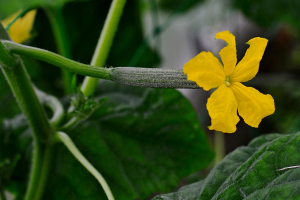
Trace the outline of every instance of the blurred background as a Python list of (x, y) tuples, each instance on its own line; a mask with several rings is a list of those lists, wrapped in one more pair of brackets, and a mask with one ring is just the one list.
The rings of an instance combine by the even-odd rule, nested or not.
[[(154, 67), (182, 69), (185, 63), (202, 51), (210, 51), (218, 58), (218, 53), (225, 45), (224, 41), (214, 39), (216, 32), (228, 30), (235, 35), (236, 39), (238, 61), (242, 59), (248, 47), (245, 43), (253, 37), (263, 37), (269, 40), (266, 50), (260, 65), (260, 69), (256, 77), (244, 85), (254, 87), (263, 93), (272, 95), (275, 101), (276, 110), (274, 114), (263, 119), (258, 129), (252, 128), (245, 124), (242, 119), (238, 124), (237, 133), (225, 134), (226, 154), (243, 145), (247, 145), (253, 138), (265, 133), (292, 133), (300, 130), (300, 78), (300, 51), (299, 46), (300, 24), (300, 1), (269, 0), (135, 0), (129, 0), (126, 5), (115, 40), (106, 64), (115, 67), (121, 66)], [(57, 52), (50, 23), (43, 7), (49, 7), (60, 4), (62, 16), (65, 22), (68, 40), (67, 44), (71, 48), (70, 59), (89, 64), (111, 2), (111, 0), (79, 0), (75, 1), (67, 0), (0, 0), (0, 20), (19, 10), (32, 6), (39, 9), (34, 23), (33, 36), (26, 44)], [(63, 91), (60, 70), (44, 63), (42, 68), (39, 62), (24, 58), (33, 81), (43, 90), (51, 94), (63, 97)], [(207, 98), (212, 94), (201, 89), (195, 90), (180, 89), (180, 92), (191, 102), (208, 137), (212, 140), (213, 132), (208, 131), (210, 120), (206, 107)], [(0, 104), (3, 108), (10, 97), (3, 98), (6, 93), (2, 91)], [(5, 80), (0, 80), (2, 86), (6, 84)], [(12, 117), (14, 112), (6, 114)], [(79, 77), (78, 82), (82, 81), (83, 77)], [(2, 89), (9, 91), (7, 86)]]
[[(226, 153), (231, 152), (239, 146), (245, 145), (252, 139), (261, 134), (276, 132), (283, 133), (292, 133), (299, 130), (299, 104), (298, 106), (299, 94), (299, 66), (299, 45), (298, 40), (300, 25), (297, 21), (299, 15), (295, 9), (300, 7), (300, 1), (287, 2), (280, 0), (273, 1), (263, 0), (249, 1), (227, 0), (209, 0), (205, 1), (190, 1), (191, 5), (185, 7), (175, 15), (174, 12), (183, 1), (155, 1), (159, 4), (152, 4), (152, 8), (143, 14), (144, 30), (150, 35), (158, 24), (168, 27), (163, 32), (150, 42), (151, 46), (157, 50), (161, 56), (161, 63), (158, 65), (163, 68), (174, 68), (181, 69), (189, 60), (202, 51), (210, 51), (219, 58), (218, 52), (226, 45), (224, 41), (214, 39), (215, 34), (221, 31), (228, 30), (236, 36), (237, 50), (238, 61), (242, 59), (248, 47), (245, 43), (253, 37), (263, 37), (269, 40), (268, 45), (260, 65), (260, 70), (256, 77), (244, 85), (253, 87), (266, 94), (270, 94), (274, 97), (276, 110), (274, 114), (263, 119), (258, 129), (250, 127), (244, 123), (242, 119), (238, 124), (237, 133), (225, 135)], [(206, 107), (207, 98), (210, 96), (211, 91), (182, 89), (181, 92), (189, 99), (193, 106), (203, 127), (207, 132), (209, 137), (212, 135), (207, 128), (210, 124), (210, 119)], [(158, 10), (156, 15), (155, 9), (155, 5)]]

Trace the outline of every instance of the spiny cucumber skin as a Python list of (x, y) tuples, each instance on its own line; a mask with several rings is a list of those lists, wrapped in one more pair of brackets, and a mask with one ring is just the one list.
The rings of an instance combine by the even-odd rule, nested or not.
[(178, 88), (195, 89), (199, 89), (199, 86), (194, 82), (187, 80), (187, 76), (181, 70), (175, 69), (169, 69), (147, 68), (125, 67), (115, 67), (111, 72), (111, 80), (118, 83), (131, 86), (149, 88)]

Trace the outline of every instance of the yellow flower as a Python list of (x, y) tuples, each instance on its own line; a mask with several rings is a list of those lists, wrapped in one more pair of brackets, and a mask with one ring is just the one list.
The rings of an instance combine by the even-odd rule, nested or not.
[[(8, 32), (12, 40), (17, 43), (21, 43), (30, 38), (31, 36), (31, 34), (30, 33), (33, 26), (34, 21), (36, 13), (36, 10), (31, 10), (24, 16), (21, 18), (19, 18), (13, 23)], [(17, 12), (5, 19), (1, 21), (2, 25), (5, 27), (19, 15), (21, 11), (19, 11)]]
[(228, 133), (232, 133), (236, 131), (236, 125), (239, 120), (237, 113), (237, 111), (247, 124), (257, 128), (263, 118), (274, 113), (275, 110), (274, 100), (270, 94), (264, 95), (257, 90), (251, 87), (247, 87), (240, 83), (248, 81), (255, 77), (259, 69), (259, 65), (266, 47), (268, 40), (266, 39), (257, 37), (250, 40), (246, 43), (250, 45), (243, 59), (236, 65), (237, 61), (235, 36), (228, 31), (224, 31), (216, 34), (215, 39), (221, 39), (226, 41), (227, 45), (219, 53), (224, 66), (224, 68), (220, 62), (211, 52), (202, 52), (188, 62), (184, 65), (183, 72), (187, 75), (187, 79), (195, 82), (206, 91), (218, 87), (212, 94), (208, 100), (207, 107), (212, 123), (209, 129)]

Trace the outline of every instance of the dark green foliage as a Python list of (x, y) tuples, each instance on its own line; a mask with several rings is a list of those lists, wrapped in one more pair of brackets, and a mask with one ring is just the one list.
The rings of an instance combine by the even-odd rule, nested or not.
[[(4, 119), (2, 125), (0, 137), (0, 181), (1, 187), (3, 187), (10, 191), (11, 193), (16, 194), (21, 196), (24, 195), (26, 187), (29, 169), (29, 164), (31, 160), (32, 146), (32, 140), (31, 131), (29, 130), (27, 122), (23, 114), (20, 114), (10, 119)], [(12, 104), (6, 104), (8, 109), (17, 106), (14, 99), (11, 99)]]
[[(158, 3), (159, 7), (162, 9), (172, 11), (176, 13), (182, 13), (187, 11), (192, 8), (198, 3), (202, 2), (204, 0), (187, 0), (183, 1), (179, 0), (159, 0)], [(151, 1), (153, 0), (149, 0)]]
[(289, 169), (278, 171), (279, 169), (300, 164), (300, 152), (299, 148), (300, 136), (300, 131), (299, 133), (284, 135), (276, 134), (264, 135), (255, 139), (246, 147), (241, 147), (236, 150), (224, 158), (210, 173), (206, 179), (197, 183), (184, 187), (177, 192), (158, 196), (153, 199), (169, 200), (190, 199), (213, 200), (217, 199), (232, 200), (269, 199), (267, 200), (276, 199), (295, 199), (299, 198), (300, 192), (300, 168)]
[[(177, 185), (180, 179), (194, 172), (204, 168), (211, 162), (213, 155), (191, 105), (180, 93), (174, 90), (161, 90), (134, 88), (113, 84), (109, 82), (101, 82), (95, 100), (109, 98), (89, 119), (76, 127), (68, 133), (85, 156), (100, 172), (108, 182), (116, 199), (144, 199), (156, 192), (168, 192)], [(20, 112), (3, 77), (0, 84), (1, 109), (0, 118), (4, 119), (1, 136), (0, 163), (1, 186), (15, 194), (17, 199), (22, 199), (25, 192), (30, 167), (32, 145), (31, 134), (23, 115), (15, 116)], [(106, 199), (104, 193), (100, 185), (95, 179), (73, 156), (61, 143), (54, 146), (53, 159), (43, 199)], [(70, 43), (73, 59), (85, 63), (89, 64), (111, 2), (112, 1), (92, 1), (68, 3), (63, 9), (63, 13)], [(143, 38), (137, 2), (133, 1), (128, 1), (115, 39), (107, 61), (107, 65), (118, 66), (126, 66), (144, 40)], [(48, 64), (24, 58), (27, 69), (37, 87), (53, 95), (62, 96), (60, 70)], [(31, 41), (31, 45), (57, 52), (51, 29), (45, 13), (40, 9), (37, 15), (34, 28), (35, 38)], [(159, 63), (158, 55), (148, 47), (136, 66), (152, 67)], [(75, 103), (80, 114), (85, 113), (95, 104), (89, 99), (84, 99), (78, 93)], [(64, 102), (69, 101), (71, 97), (63, 97)], [(5, 164), (7, 160), (14, 164), (9, 165)]]
[[(176, 90), (164, 89), (145, 89), (122, 86), (106, 81), (100, 84), (102, 89), (98, 90), (104, 96), (110, 99), (91, 116), (90, 120), (83, 123), (70, 132), (70, 136), (85, 156), (102, 174), (108, 182), (116, 199), (144, 199), (154, 192), (169, 191), (177, 185), (178, 181), (189, 174), (205, 167), (212, 161), (213, 154), (209, 147), (204, 134), (197, 120), (191, 105)], [(43, 199), (104, 199), (105, 197), (100, 185), (63, 146), (59, 145), (57, 151), (46, 193)]]
[(294, 27), (298, 31), (298, 35), (300, 32), (300, 24), (299, 19), (300, 15), (299, 13), (300, 5), (300, 1), (293, 1), (271, 0), (242, 0), (244, 1), (236, 0), (232, 0), (234, 7), (241, 9), (246, 16), (253, 20), (260, 25), (266, 27), (280, 23), (287, 23)]
[[(110, 6), (111, 1), (97, 1), (89, 1), (84, 4), (77, 2), (67, 4), (64, 10), (65, 21), (69, 34), (69, 38), (71, 42), (73, 57), (79, 61), (85, 63), (90, 63), (94, 51), (99, 38), (100, 34), (102, 28)], [(143, 43), (144, 40), (143, 35), (139, 9), (137, 1), (127, 1), (119, 25), (115, 38), (106, 63), (106, 66), (111, 66), (115, 67), (120, 66), (127, 66), (129, 62), (134, 55), (139, 46)], [(153, 67), (159, 63), (159, 58), (156, 52), (153, 52), (148, 46), (142, 58), (136, 65), (140, 67)]]

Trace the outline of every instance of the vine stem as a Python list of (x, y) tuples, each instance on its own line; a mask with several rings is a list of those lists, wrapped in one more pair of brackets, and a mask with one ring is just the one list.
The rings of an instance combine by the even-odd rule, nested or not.
[(10, 52), (31, 57), (32, 58), (47, 62), (54, 65), (81, 75), (99, 78), (114, 81), (114, 82), (131, 86), (151, 88), (178, 88), (199, 89), (199, 86), (195, 82), (187, 80), (187, 76), (183, 72), (182, 70), (170, 69), (149, 68), (127, 67), (106, 68), (102, 68), (84, 64), (65, 58), (57, 54), (50, 52), (46, 50), (36, 48), (14, 43), (14, 42), (3, 40), (1, 41)]
[[(29, 77), (22, 61), (19, 57), (10, 53), (0, 41), (0, 59), (1, 69), (7, 80), (17, 101), (20, 108), (26, 117), (33, 134), (34, 143), (32, 165), (25, 200), (39, 200), (43, 193), (45, 182), (47, 177), (52, 145), (50, 143), (54, 132), (38, 99), (35, 93)], [(0, 39), (10, 40), (9, 36), (1, 24), (0, 25)]]
[(56, 97), (47, 94), (37, 88), (35, 88), (35, 91), (37, 95), (40, 102), (44, 105), (48, 107), (52, 110), (53, 114), (53, 115), (49, 121), (52, 126), (56, 128), (58, 128), (60, 124), (63, 120), (65, 116), (63, 105), (61, 103)]
[(93, 166), (83, 155), (78, 149), (75, 145), (71, 139), (66, 133), (60, 131), (55, 133), (55, 139), (56, 139), (62, 142), (74, 156), (91, 174), (95, 177), (102, 187), (107, 196), (109, 200), (114, 200), (114, 197), (107, 183), (103, 177)]
[(77, 74), (82, 74), (80, 75), (99, 77), (101, 78), (110, 80), (110, 73), (111, 69), (97, 67), (84, 64), (71, 60), (59, 55), (46, 50), (41, 49), (28, 46), (15, 43), (11, 41), (3, 40), (1, 41), (10, 52), (15, 53), (33, 58), (39, 60), (44, 61), (59, 67), (63, 69), (68, 70)]
[(216, 154), (215, 159), (215, 165), (219, 163), (221, 161), (222, 161), (225, 156), (225, 134), (221, 132), (217, 131), (215, 131), (214, 134), (214, 149)]
[[(47, 7), (46, 10), (53, 32), (57, 48), (59, 54), (67, 58), (71, 58), (70, 46), (69, 39), (68, 39), (64, 21), (62, 13), (62, 8), (60, 7)], [(72, 73), (66, 70), (62, 70), (62, 73), (64, 84), (65, 93), (68, 94), (72, 93), (71, 88)]]
[[(93, 66), (104, 67), (104, 65), (108, 56), (114, 37), (121, 17), (126, 1), (127, 0), (113, 0), (107, 17), (103, 28), (92, 59), (91, 64)], [(97, 78), (85, 77), (81, 89), (84, 95), (88, 96), (92, 95), (95, 91), (97, 86), (98, 80)]]

